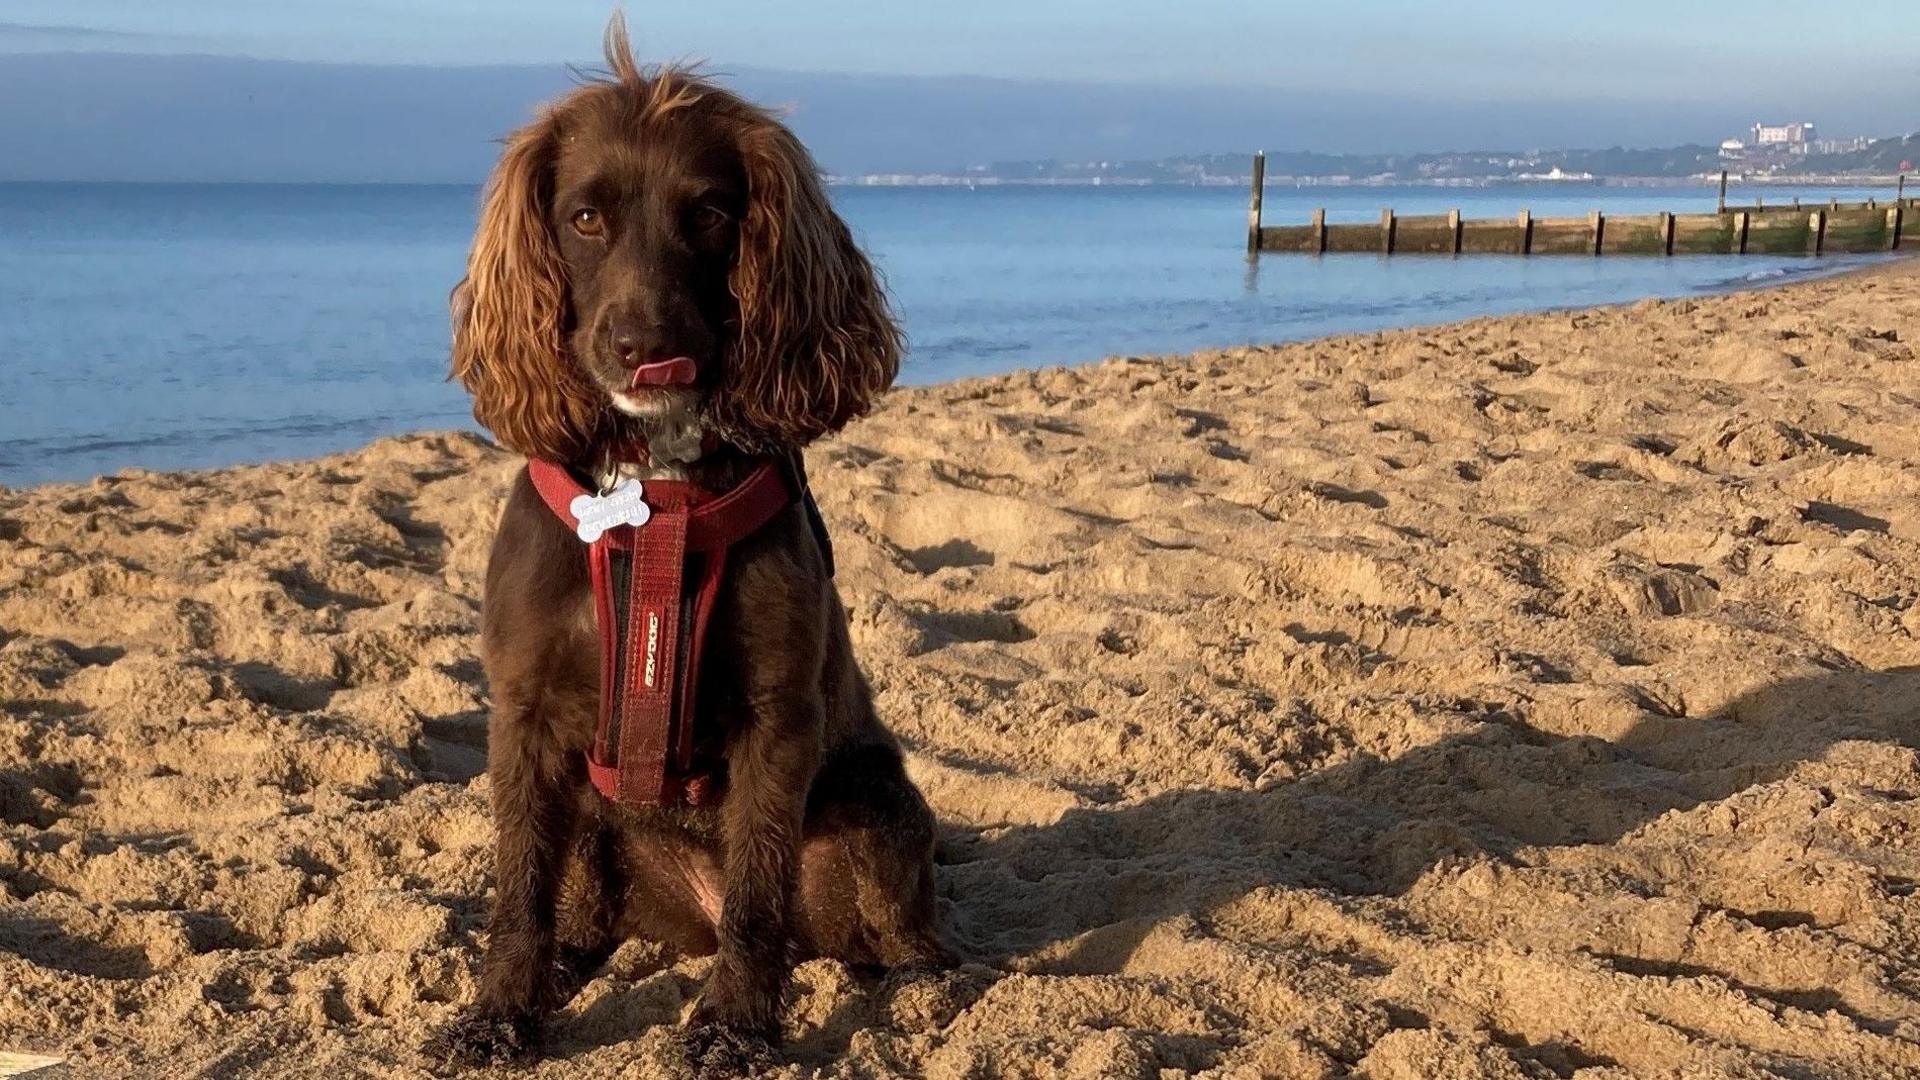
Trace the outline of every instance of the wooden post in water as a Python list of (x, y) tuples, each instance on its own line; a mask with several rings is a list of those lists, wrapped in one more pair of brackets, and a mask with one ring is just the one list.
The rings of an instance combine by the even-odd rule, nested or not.
[(1809, 224), (1811, 253), (1818, 256), (1823, 254), (1828, 211), (1824, 210), (1816, 210), (1811, 215)]
[(1597, 256), (1601, 255), (1604, 230), (1604, 213), (1599, 210), (1594, 210), (1590, 214), (1591, 249), (1593, 255)]
[(1732, 246), (1732, 253), (1742, 255), (1746, 254), (1749, 227), (1749, 214), (1743, 210), (1734, 214), (1734, 234)]
[(1312, 217), (1312, 236), (1311, 241), (1312, 249), (1315, 254), (1323, 254), (1327, 251), (1326, 208), (1316, 208)]
[(1670, 212), (1661, 212), (1659, 228), (1664, 255), (1672, 257), (1674, 244), (1675, 228), (1674, 215)]
[(1531, 251), (1533, 231), (1533, 226), (1530, 209), (1523, 209), (1517, 214), (1517, 224), (1521, 233), (1521, 239), (1519, 253), (1523, 255), (1530, 255)]
[(1723, 213), (1726, 211), (1726, 197), (1728, 181), (1728, 171), (1723, 169), (1720, 174), (1718, 206), (1718, 212)]
[(1448, 211), (1448, 221), (1451, 238), (1451, 246), (1452, 254), (1459, 255), (1462, 250), (1463, 229), (1461, 211), (1456, 208)]
[(1248, 249), (1249, 253), (1257, 254), (1261, 246), (1262, 206), (1264, 182), (1264, 151), (1258, 151), (1253, 157), (1249, 218)]
[(1396, 218), (1392, 208), (1383, 208), (1381, 215), (1381, 233), (1383, 254), (1391, 255), (1394, 251), (1396, 224)]

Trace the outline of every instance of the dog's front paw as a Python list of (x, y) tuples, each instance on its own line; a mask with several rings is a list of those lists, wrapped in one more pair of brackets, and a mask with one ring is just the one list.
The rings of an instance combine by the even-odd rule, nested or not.
[(498, 1016), (471, 1010), (464, 1012), (433, 1035), (423, 1049), (426, 1056), (443, 1066), (458, 1068), (473, 1068), (523, 1063), (538, 1055), (540, 1040), (540, 1024), (536, 1018), (529, 1016)]
[(780, 1060), (773, 1044), (765, 1034), (731, 1024), (698, 1019), (697, 1015), (683, 1035), (686, 1060), (698, 1080), (722, 1080), (728, 1078), (748, 1077), (777, 1066)]

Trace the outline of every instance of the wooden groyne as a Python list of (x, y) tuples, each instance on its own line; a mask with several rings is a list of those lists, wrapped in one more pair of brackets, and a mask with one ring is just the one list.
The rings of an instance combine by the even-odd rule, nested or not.
[(1726, 176), (1722, 176), (1719, 210), (1714, 213), (1610, 215), (1596, 209), (1583, 218), (1534, 217), (1524, 208), (1511, 219), (1465, 219), (1457, 209), (1441, 214), (1401, 215), (1384, 208), (1377, 223), (1328, 223), (1324, 209), (1316, 210), (1309, 224), (1270, 226), (1261, 221), (1265, 155), (1255, 155), (1249, 216), (1248, 251), (1306, 254), (1361, 252), (1382, 254), (1623, 255), (1753, 254), (1806, 255), (1892, 251), (1920, 242), (1920, 197), (1907, 197), (1903, 175), (1888, 201), (1764, 204), (1731, 207), (1725, 202)]

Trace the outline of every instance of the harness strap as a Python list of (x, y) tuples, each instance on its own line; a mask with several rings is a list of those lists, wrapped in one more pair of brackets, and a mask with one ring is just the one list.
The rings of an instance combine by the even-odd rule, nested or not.
[[(631, 805), (704, 805), (718, 795), (712, 777), (694, 771), (694, 723), (699, 670), (707, 628), (723, 579), (728, 548), (760, 528), (806, 492), (803, 478), (790, 475), (778, 460), (765, 459), (736, 488), (716, 496), (686, 481), (644, 481), (643, 496), (652, 513), (644, 525), (612, 527), (587, 548), (602, 658), (599, 720), (587, 764), (591, 782), (610, 800)], [(570, 504), (587, 491), (563, 465), (532, 459), (528, 471), (537, 492), (562, 521), (577, 528)]]

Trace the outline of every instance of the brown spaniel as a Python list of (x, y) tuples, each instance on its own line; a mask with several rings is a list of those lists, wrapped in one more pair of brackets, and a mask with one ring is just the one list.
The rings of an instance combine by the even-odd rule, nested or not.
[[(951, 962), (935, 928), (932, 811), (905, 773), (900, 746), (876, 716), (868, 686), (854, 658), (825, 539), (798, 465), (799, 447), (864, 413), (896, 374), (902, 339), (872, 268), (831, 206), (808, 151), (769, 113), (683, 70), (637, 68), (618, 19), (608, 30), (609, 75), (577, 89), (511, 138), (486, 191), (465, 279), (455, 291), (454, 373), (472, 393), (477, 420), (536, 465), (517, 477), (498, 527), (484, 589), (483, 652), (493, 703), (488, 737), (497, 889), (477, 1000), (434, 1040), (433, 1051), (457, 1063), (499, 1062), (535, 1052), (541, 1024), (627, 938), (639, 935), (718, 957), (688, 1023), (687, 1046), (696, 1064), (728, 1071), (766, 1057), (779, 1034), (784, 987), (796, 959), (821, 955), (872, 968), (935, 970)], [(697, 653), (697, 677), (665, 768), (683, 771), (658, 799), (601, 783), (589, 760), (638, 771), (640, 754), (626, 738), (610, 679), (637, 687), (627, 592), (610, 605), (596, 587), (597, 563), (566, 513), (534, 481), (542, 473), (591, 496), (625, 480), (691, 492), (691, 506), (764, 477), (777, 464), (780, 499), (713, 564), (687, 547), (685, 577), (709, 584), (699, 603), (678, 596), (660, 610), (701, 626), (662, 655)], [(614, 526), (632, 560), (644, 557), (664, 516), (641, 526)], [(624, 638), (627, 651), (607, 662), (602, 641)], [(655, 642), (648, 641), (645, 680), (652, 686)]]

